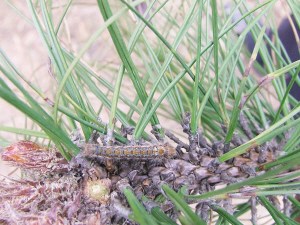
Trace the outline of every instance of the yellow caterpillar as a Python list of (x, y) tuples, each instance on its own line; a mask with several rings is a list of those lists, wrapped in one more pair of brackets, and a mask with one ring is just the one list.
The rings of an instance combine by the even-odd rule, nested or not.
[(130, 159), (144, 159), (167, 158), (171, 158), (176, 156), (176, 151), (174, 148), (167, 144), (155, 145), (149, 145), (139, 146), (141, 145), (133, 146), (104, 146), (96, 144), (86, 144), (85, 146), (84, 155), (89, 156), (97, 156), (109, 158)]

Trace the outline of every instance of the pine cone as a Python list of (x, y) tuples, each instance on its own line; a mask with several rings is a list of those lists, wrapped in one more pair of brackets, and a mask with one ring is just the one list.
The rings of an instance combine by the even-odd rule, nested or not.
[[(1, 158), (26, 171), (33, 171), (41, 176), (35, 176), (36, 181), (30, 180), (30, 176), (23, 180), (0, 181), (0, 200), (5, 203), (0, 206), (0, 220), (9, 224), (27, 224), (73, 224), (80, 222), (87, 224), (106, 224), (130, 222), (128, 216), (131, 212), (123, 194), (124, 188), (131, 188), (139, 199), (145, 195), (148, 200), (144, 204), (147, 210), (159, 205), (172, 219), (177, 217), (176, 210), (173, 210), (173, 205), (168, 201), (161, 203), (155, 202), (155, 198), (161, 193), (161, 184), (167, 184), (176, 190), (185, 185), (190, 193), (195, 194), (213, 190), (216, 185), (236, 182), (257, 174), (254, 169), (262, 161), (259, 149), (251, 149), (246, 155), (235, 158), (232, 162), (222, 163), (217, 163), (216, 145), (220, 146), (218, 141), (210, 147), (205, 141), (205, 145), (193, 144), (193, 150), (185, 153), (180, 152), (174, 159), (164, 158), (158, 159), (154, 158), (145, 160), (141, 158), (121, 160), (95, 156), (86, 157), (83, 153), (76, 157), (69, 163), (54, 149), (48, 149), (28, 141), (22, 141), (5, 148)], [(264, 161), (271, 161), (274, 156), (274, 152), (264, 146)], [(195, 209), (210, 209), (206, 203), (200, 203)], [(207, 214), (201, 210), (201, 216), (205, 219)], [(223, 146), (218, 151), (224, 151)]]

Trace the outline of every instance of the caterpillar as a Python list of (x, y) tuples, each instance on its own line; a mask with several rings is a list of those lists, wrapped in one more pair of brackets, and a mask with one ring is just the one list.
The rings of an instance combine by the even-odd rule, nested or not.
[(96, 144), (86, 144), (85, 146), (84, 155), (87, 156), (97, 156), (107, 158), (130, 159), (143, 159), (172, 158), (176, 156), (176, 151), (174, 148), (167, 144), (156, 145), (132, 146), (103, 146)]

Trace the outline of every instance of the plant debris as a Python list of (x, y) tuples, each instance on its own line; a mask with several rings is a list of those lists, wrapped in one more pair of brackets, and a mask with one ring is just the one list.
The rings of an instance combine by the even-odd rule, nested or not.
[[(25, 176), (19, 180), (7, 179), (0, 181), (0, 199), (3, 204), (0, 205), (0, 224), (7, 224), (126, 224), (134, 224), (129, 218), (131, 211), (123, 193), (124, 188), (130, 188), (140, 200), (145, 195), (148, 200), (142, 202), (148, 210), (158, 205), (171, 218), (177, 218), (178, 212), (168, 200), (162, 203), (155, 200), (161, 193), (161, 184), (167, 184), (176, 191), (185, 186), (189, 194), (200, 194), (215, 189), (216, 185), (234, 183), (256, 175), (255, 168), (262, 163), (272, 161), (279, 150), (275, 148), (271, 141), (262, 146), (257, 146), (244, 155), (235, 158), (229, 162), (219, 163), (216, 159), (225, 149), (223, 142), (219, 141), (210, 144), (200, 132), (194, 137), (189, 131), (189, 118), (186, 118), (184, 129), (189, 136), (190, 144), (185, 144), (174, 136), (168, 133), (179, 144), (176, 148), (177, 154), (175, 158), (162, 157), (158, 159), (154, 158), (143, 159), (142, 157), (124, 158), (113, 158), (96, 155), (88, 155), (83, 151), (68, 163), (55, 148), (46, 148), (29, 141), (22, 141), (5, 148), (2, 155), (2, 159), (20, 168)], [(197, 202), (196, 211), (203, 219), (207, 220), (211, 206), (208, 202)], [(230, 145), (241, 144), (240, 142), (233, 141)], [(226, 207), (230, 208), (230, 201), (226, 201)], [(253, 196), (250, 201), (254, 202)]]

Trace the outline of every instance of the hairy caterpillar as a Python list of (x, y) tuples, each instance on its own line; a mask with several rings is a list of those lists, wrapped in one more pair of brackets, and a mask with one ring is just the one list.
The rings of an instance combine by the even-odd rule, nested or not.
[(96, 144), (86, 144), (85, 146), (84, 155), (89, 156), (97, 156), (109, 158), (130, 159), (144, 159), (167, 158), (172, 158), (176, 156), (176, 151), (174, 148), (167, 144), (158, 145), (130, 146), (103, 146)]

